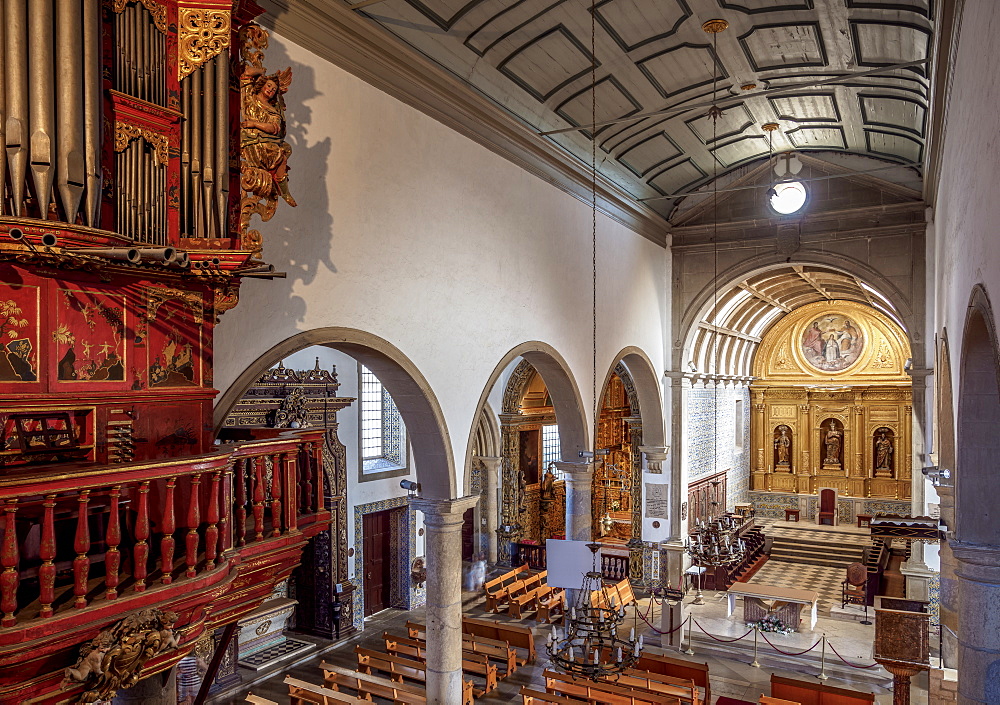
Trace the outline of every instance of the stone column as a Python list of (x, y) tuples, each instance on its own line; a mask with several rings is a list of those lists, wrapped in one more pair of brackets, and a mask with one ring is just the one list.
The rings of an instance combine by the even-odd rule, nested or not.
[(1000, 701), (1000, 546), (956, 542), (950, 544), (959, 566), (956, 571), (959, 587), (958, 650), (958, 705), (994, 704)]
[(940, 501), (941, 521), (946, 528), (948, 540), (940, 543), (939, 551), (940, 573), (940, 618), (942, 633), (942, 651), (944, 668), (955, 669), (957, 664), (957, 640), (959, 613), (959, 586), (956, 574), (958, 567), (952, 548), (955, 525), (954, 486), (943, 481), (937, 488)]
[(562, 472), (566, 487), (566, 538), (570, 540), (591, 541), (593, 537), (592, 532), (592, 510), (591, 501), (592, 497), (593, 463), (589, 462), (576, 462), (556, 461), (556, 467)]
[(487, 560), (490, 565), (496, 564), (498, 560), (498, 502), (499, 472), (503, 458), (497, 457), (476, 456), (473, 460), (481, 462), (485, 479), (485, 496), (484, 505), (481, 509), (486, 519), (486, 531), (488, 547), (488, 553)]
[(469, 496), (458, 499), (446, 500), (419, 498), (409, 500), (410, 507), (423, 512), (426, 532), (425, 549), (427, 558), (426, 609), (427, 648), (426, 655), (426, 687), (427, 701), (437, 703), (461, 703), (462, 691), (462, 582), (461, 533), (464, 512), (478, 502), (479, 496)]

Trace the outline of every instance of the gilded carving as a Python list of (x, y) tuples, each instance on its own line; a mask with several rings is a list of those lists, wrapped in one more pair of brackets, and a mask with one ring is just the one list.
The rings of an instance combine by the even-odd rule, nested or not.
[(173, 300), (178, 300), (185, 304), (191, 311), (194, 323), (199, 324), (204, 322), (203, 300), (201, 295), (197, 292), (161, 287), (151, 287), (146, 289), (147, 308), (146, 317), (149, 322), (155, 320), (158, 309), (163, 303)]
[(179, 7), (178, 12), (178, 80), (182, 79), (196, 69), (229, 47), (230, 42), (231, 24), (229, 11), (215, 8), (197, 8)]
[[(153, 19), (154, 24), (159, 31), (165, 34), (167, 33), (167, 29), (166, 6), (154, 0), (137, 0), (146, 7)], [(111, 5), (111, 10), (117, 14), (123, 12), (129, 0), (112, 0)]]
[(302, 428), (310, 426), (309, 415), (309, 409), (306, 397), (302, 387), (295, 387), (291, 393), (282, 400), (281, 405), (275, 412), (273, 426), (277, 428)]
[(80, 698), (80, 702), (88, 703), (112, 700), (119, 689), (126, 689), (136, 684), (142, 678), (142, 670), (148, 660), (167, 650), (178, 646), (178, 638), (173, 629), (178, 616), (172, 612), (163, 612), (156, 608), (147, 608), (129, 615), (101, 633), (87, 644), (81, 647), (81, 654), (77, 663), (65, 671), (64, 686), (73, 683), (85, 683), (89, 686)]
[(879, 346), (878, 351), (872, 359), (869, 367), (875, 369), (888, 369), (893, 367), (895, 363), (892, 357), (891, 351), (887, 342), (883, 340)]
[(133, 139), (142, 139), (152, 146), (156, 161), (162, 166), (167, 164), (169, 153), (169, 145), (167, 136), (121, 120), (116, 120), (114, 127), (114, 152), (123, 152)]
[(218, 287), (214, 291), (213, 307), (215, 318), (215, 323), (219, 323), (222, 315), (227, 311), (235, 307), (238, 303), (239, 288), (235, 286)]
[(794, 368), (789, 358), (786, 348), (783, 346), (780, 347), (776, 356), (775, 365), (775, 369), (786, 370), (790, 370)]
[(250, 219), (257, 213), (265, 223), (274, 216), (279, 196), (293, 207), (297, 205), (288, 188), (288, 159), (292, 150), (285, 140), (285, 106), (283, 97), (292, 82), (291, 68), (268, 75), (263, 64), (263, 51), (268, 45), (268, 32), (252, 22), (240, 30), (242, 66), (240, 76), (241, 102), (241, 194), (239, 231), (242, 239), (242, 247), (257, 256), (261, 255), (263, 244), (260, 232), (249, 228)]

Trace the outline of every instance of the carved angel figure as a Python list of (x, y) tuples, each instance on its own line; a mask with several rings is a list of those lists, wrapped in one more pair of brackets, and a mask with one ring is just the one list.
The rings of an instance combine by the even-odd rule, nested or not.
[(279, 196), (292, 206), (297, 205), (288, 188), (288, 159), (292, 149), (285, 140), (286, 132), (284, 94), (289, 88), (292, 78), (291, 68), (268, 75), (263, 65), (263, 50), (268, 44), (268, 33), (254, 23), (241, 29), (241, 56), (243, 60), (240, 78), (242, 113), (241, 126), (241, 186), (242, 190), (240, 228), (247, 248), (259, 254), (261, 247), (259, 232), (248, 230), (250, 218), (256, 212), (267, 222), (274, 214)]

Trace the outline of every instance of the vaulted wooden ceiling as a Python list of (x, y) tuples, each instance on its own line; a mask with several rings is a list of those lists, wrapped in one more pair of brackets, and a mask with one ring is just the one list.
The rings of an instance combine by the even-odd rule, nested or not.
[[(898, 164), (923, 162), (931, 75), (926, 64), (860, 77), (849, 74), (929, 58), (933, 36), (932, 0), (597, 0), (592, 19), (590, 0), (382, 0), (358, 10), (453, 73), (538, 132), (591, 125), (591, 89), (595, 85), (597, 123), (672, 109), (681, 110), (597, 127), (598, 169), (637, 200), (656, 198), (647, 204), (668, 219), (680, 199), (662, 197), (694, 190), (719, 175), (768, 155), (768, 137), (760, 125), (776, 121), (781, 128), (773, 134), (773, 150), (822, 150), (863, 155)], [(589, 165), (591, 132), (580, 130), (546, 137)], [(724, 18), (730, 25), (716, 40), (701, 25), (712, 18)], [(705, 113), (713, 99), (725, 109), (715, 126)], [(838, 77), (845, 80), (817, 87), (816, 82)], [(596, 82), (591, 78), (592, 59), (596, 59)], [(718, 80), (713, 96), (713, 63)]]

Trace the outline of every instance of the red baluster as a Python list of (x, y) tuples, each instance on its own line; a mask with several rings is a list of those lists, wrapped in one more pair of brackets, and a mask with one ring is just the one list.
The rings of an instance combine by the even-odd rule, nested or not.
[(208, 524), (205, 534), (206, 569), (210, 569), (217, 564), (215, 559), (218, 551), (219, 531), (218, 527), (219, 513), (220, 483), (222, 479), (222, 474), (220, 470), (211, 477), (212, 482), (206, 517)]
[(234, 540), (233, 533), (233, 526), (230, 519), (233, 508), (233, 467), (231, 466), (222, 474), (222, 487), (220, 501), (220, 519), (219, 524), (220, 534), (218, 563), (223, 561), (227, 550), (232, 548)]
[(16, 533), (16, 523), (17, 499), (8, 499), (4, 508), (5, 513), (3, 543), (0, 549), (0, 563), (4, 569), (0, 576), (0, 609), (3, 613), (0, 626), (8, 627), (16, 625), (14, 613), (17, 608), (17, 590), (20, 578), (18, 569), (19, 561), (19, 551)]
[(192, 577), (196, 576), (197, 552), (199, 540), (198, 529), (200, 522), (200, 506), (199, 501), (201, 474), (191, 476), (191, 496), (187, 520), (188, 530), (186, 537), (186, 577)]
[(172, 534), (176, 530), (174, 507), (174, 496), (176, 484), (176, 478), (169, 478), (166, 482), (162, 521), (164, 535), (161, 541), (161, 557), (160, 564), (162, 575), (161, 580), (163, 584), (170, 584), (172, 580), (173, 561), (175, 541)]
[(107, 600), (115, 600), (118, 595), (117, 587), (120, 581), (119, 570), (121, 557), (118, 547), (121, 541), (121, 532), (119, 514), (119, 501), (121, 490), (121, 486), (113, 486), (110, 491), (110, 499), (109, 520), (105, 540), (108, 547), (105, 556), (105, 574), (106, 596)]
[(303, 514), (311, 514), (315, 512), (315, 507), (313, 499), (313, 486), (312, 481), (315, 468), (315, 458), (313, 454), (314, 444), (308, 443), (306, 452), (301, 470), (304, 479), (303, 486)]
[(264, 507), (265, 491), (263, 473), (263, 464), (262, 459), (254, 457), (252, 461), (254, 472), (253, 501), (254, 529), (256, 533), (254, 537), (258, 540), (263, 540), (263, 527)]
[(82, 490), (78, 499), (78, 518), (74, 546), (77, 555), (73, 562), (75, 608), (82, 608), (87, 606), (86, 596), (89, 573), (89, 562), (88, 553), (91, 544), (89, 530), (88, 512), (90, 490)]
[(275, 454), (272, 459), (271, 496), (272, 528), (272, 536), (280, 536), (282, 523), (281, 518), (282, 479), (284, 476), (283, 470), (285, 461), (285, 455), (281, 454)]
[(246, 520), (247, 516), (246, 509), (247, 496), (246, 489), (247, 469), (248, 465), (247, 460), (238, 460), (234, 466), (235, 496), (236, 507), (235, 516), (235, 529), (236, 545), (241, 546), (245, 545), (246, 527)]
[(44, 496), (42, 527), (39, 555), (43, 562), (39, 568), (40, 598), (41, 609), (38, 615), (43, 618), (52, 616), (53, 612), (51, 605), (55, 598), (54, 585), (56, 570), (54, 563), (56, 552), (54, 521), (54, 508), (56, 504), (56, 494)]
[(146, 578), (148, 574), (148, 564), (149, 546), (148, 542), (150, 530), (148, 496), (150, 489), (150, 481), (140, 483), (138, 490), (138, 501), (137, 514), (134, 531), (136, 543), (133, 549), (133, 570), (135, 582), (133, 588), (134, 592), (144, 592), (146, 585)]

